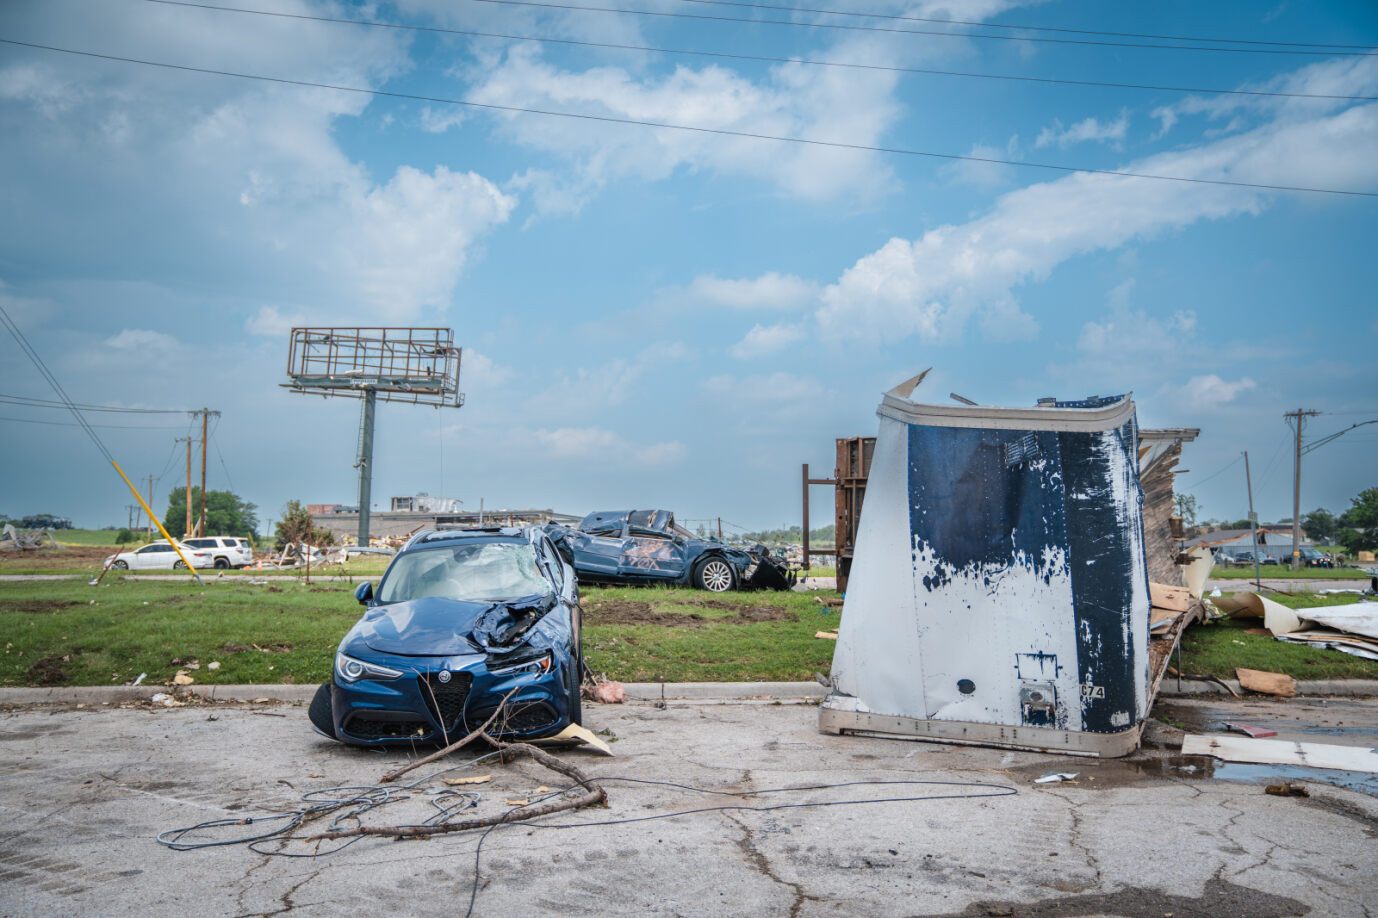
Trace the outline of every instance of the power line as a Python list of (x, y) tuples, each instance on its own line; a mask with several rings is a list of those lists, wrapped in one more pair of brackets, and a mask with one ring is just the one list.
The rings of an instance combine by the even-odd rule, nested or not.
[(1378, 56), (1378, 51), (1328, 51), (1287, 48), (1254, 48), (1157, 44), (1032, 36), (994, 35), (974, 33), (831, 23), (823, 23), (644, 10), (556, 3), (539, 0), (469, 0), (473, 2), (575, 11), (741, 23), (756, 25), (777, 25), (813, 29), (911, 34), (942, 37), (1074, 45), (1211, 52), (1321, 56)]
[[(0, 416), (0, 421), (38, 424), (54, 426), (85, 426), (74, 422), (53, 421), (38, 419), (31, 419), (6, 416)], [(177, 429), (176, 425), (127, 425), (91, 424), (92, 428), (113, 429), (155, 430), (164, 429)]]
[(235, 491), (231, 477), (218, 444), (218, 441), (212, 432), (211, 438), (211, 442), (214, 447), (219, 460), (225, 475), (231, 492)]
[(1, 43), (97, 59), (142, 65), (180, 71), (231, 77), (272, 83), (363, 94), (374, 96), (462, 106), (483, 110), (530, 114), (614, 124), (619, 124), (805, 145), (818, 147), (921, 157), (953, 161), (964, 161), (1032, 168), (1068, 173), (1079, 173), (1271, 191), (1287, 191), (1360, 197), (1378, 197), (1378, 192), (1372, 192), (1185, 177), (1012, 160), (963, 154), (942, 153), (905, 148), (813, 139), (600, 115), (513, 106), (293, 79), (182, 65), (75, 50), (9, 39), (0, 38)]
[(279, 18), (409, 31), (583, 47), (705, 57), (766, 63), (795, 64), (887, 72), (1066, 85), (1202, 94), (1217, 94), (1352, 101), (1378, 101), (1378, 96), (1325, 94), (1174, 86), (982, 73), (862, 63), (778, 57), (692, 49), (684, 49), (533, 36), (357, 19), (280, 12), (171, 0), (145, 0), (154, 3), (198, 9), (247, 14)]
[(736, 0), (681, 0), (681, 2), (709, 5), (768, 9), (778, 11), (850, 16), (882, 19), (972, 26), (986, 28), (1149, 39), (1172, 41), (1217, 42), (1240, 44), (1311, 48), (1371, 49), (1371, 45), (1355, 45), (1328, 43), (1284, 42), (1228, 38), (1106, 31), (1060, 27), (1022, 25), (868, 12), (823, 9), (742, 2)]
[[(185, 414), (185, 411), (172, 409), (152, 409), (94, 405), (81, 403), (73, 403), (80, 409), (87, 411), (125, 413), (160, 414)], [(67, 405), (59, 401), (19, 396), (0, 394), (0, 404), (9, 404), (27, 407), (68, 409)]]
[[(1242, 460), (1242, 454), (1230, 462), (1222, 468), (1201, 480), (1190, 484), (1193, 489), (1197, 488), (1212, 480), (1230, 469)], [(1188, 473), (1178, 473), (1182, 475)]]

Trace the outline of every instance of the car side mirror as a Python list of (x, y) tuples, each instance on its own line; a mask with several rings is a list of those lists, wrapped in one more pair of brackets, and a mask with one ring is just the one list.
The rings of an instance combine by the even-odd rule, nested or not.
[(361, 605), (367, 605), (373, 597), (373, 587), (371, 582), (365, 581), (358, 586), (354, 592), (355, 597)]

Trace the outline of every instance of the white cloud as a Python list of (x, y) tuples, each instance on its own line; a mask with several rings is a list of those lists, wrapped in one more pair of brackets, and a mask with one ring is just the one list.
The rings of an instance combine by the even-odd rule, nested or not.
[(1086, 118), (1064, 129), (1061, 120), (1055, 120), (1053, 124), (1042, 129), (1035, 142), (1037, 148), (1053, 145), (1065, 149), (1077, 143), (1090, 142), (1108, 142), (1116, 149), (1120, 148), (1127, 134), (1128, 124), (1128, 112), (1122, 109), (1116, 120), (1103, 122), (1094, 117)]
[(488, 356), (467, 347), (462, 352), (461, 387), (492, 388), (503, 385), (514, 376), (510, 368), (498, 365)]
[[(133, 271), (158, 269), (170, 250), (202, 253), (200, 262), (178, 266), (208, 283), (246, 279), (268, 287), (306, 289), (314, 302), (261, 309), (246, 325), (258, 333), (280, 330), (289, 312), (326, 312), (333, 324), (413, 323), (423, 312), (442, 313), (483, 238), (506, 220), (517, 202), (480, 175), (433, 165), (403, 165), (377, 179), (343, 151), (335, 136), (340, 118), (383, 121), (368, 95), (203, 77), (171, 80), (160, 70), (63, 59), (60, 65), (36, 56), (0, 64), (0, 118), (25, 130), (0, 132), (0, 158), (30, 179), (8, 205), (31, 232), (19, 243), (39, 248), (39, 240), (83, 237), (68, 224), (78, 212), (86, 225), (128, 225), (131, 213), (142, 217), (137, 242), (73, 252), (90, 266), (103, 260)], [(408, 37), (384, 30), (304, 28), (300, 23), (152, 5), (133, 18), (100, 4), (74, 20), (39, 4), (26, 12), (35, 36), (61, 26), (64, 42), (116, 45), (132, 56), (164, 59), (169, 47), (198, 65), (269, 74), (310, 74), (313, 79), (361, 87), (378, 86), (409, 68)], [(58, 180), (82, 208), (66, 212), (46, 206), (42, 188)], [(320, 3), (286, 0), (278, 8), (283, 14), (321, 12)]]
[(179, 347), (179, 343), (174, 337), (158, 331), (142, 329), (125, 329), (105, 341), (104, 346), (118, 350), (130, 350), (144, 352), (154, 351), (165, 352)]
[[(959, 182), (983, 189), (989, 189), (1009, 183), (1015, 176), (1016, 168), (1003, 162), (980, 162), (969, 159), (953, 162), (943, 167), (944, 172)], [(1018, 136), (1012, 135), (1004, 149), (982, 144), (974, 144), (967, 156), (984, 160), (1006, 160), (1019, 159)]]
[(1257, 384), (1252, 378), (1243, 377), (1231, 383), (1214, 374), (1193, 377), (1180, 387), (1165, 386), (1159, 394), (1160, 401), (1175, 410), (1188, 415), (1194, 412), (1203, 412), (1223, 408), (1243, 393), (1255, 389)]
[(1110, 312), (1102, 321), (1084, 323), (1076, 345), (1086, 359), (1120, 363), (1136, 357), (1164, 358), (1168, 355), (1182, 352), (1192, 341), (1197, 322), (1196, 314), (1190, 310), (1179, 310), (1162, 318), (1129, 308), (1129, 295), (1135, 284), (1135, 279), (1129, 278), (1111, 290), (1109, 297)]
[[(485, 104), (574, 112), (605, 117), (772, 135), (847, 141), (864, 145), (878, 143), (899, 112), (892, 96), (895, 74), (806, 67), (799, 64), (776, 65), (759, 84), (716, 64), (697, 69), (680, 66), (664, 77), (640, 77), (621, 67), (595, 67), (581, 71), (563, 70), (545, 62), (533, 48), (511, 47), (504, 56), (475, 72), (481, 78), (465, 98)], [(620, 177), (662, 180), (681, 170), (711, 170), (749, 176), (771, 183), (783, 194), (821, 200), (847, 194), (874, 197), (892, 183), (891, 169), (877, 153), (791, 144), (665, 128), (656, 128), (497, 112), (503, 132), (522, 145), (574, 160), (574, 176), (565, 180), (579, 198)], [(538, 197), (537, 208), (569, 210), (569, 191), (564, 191), (553, 205)]]
[(644, 446), (635, 446), (616, 433), (607, 429), (591, 427), (581, 428), (565, 427), (552, 430), (544, 429), (534, 431), (535, 439), (548, 450), (554, 458), (575, 460), (596, 459), (614, 466), (625, 465), (633, 461), (639, 465), (672, 465), (682, 460), (688, 452), (683, 444), (677, 441), (662, 442)]
[[(974, 315), (989, 329), (1022, 324), (1024, 334), (1032, 330), (1033, 321), (1020, 310), (1013, 291), (1021, 284), (1047, 277), (1059, 264), (1084, 253), (1109, 250), (1197, 222), (1261, 211), (1271, 196), (1245, 188), (1079, 173), (1054, 181), (1037, 184), (1002, 195), (987, 213), (965, 224), (937, 226), (916, 240), (892, 239), (877, 251), (860, 259), (823, 293), (818, 318), (825, 336), (892, 341), (912, 334), (930, 342), (956, 339)], [(1283, 185), (1296, 184), (1362, 190), (1378, 187), (1378, 105), (1364, 103), (1330, 115), (1281, 117), (1253, 130), (1182, 151), (1160, 154), (1128, 165), (1129, 171), (1194, 178)]]
[(798, 325), (781, 324), (768, 326), (757, 324), (747, 333), (745, 337), (729, 350), (731, 356), (741, 359), (745, 359), (769, 355), (777, 352), (803, 339), (805, 335), (804, 330)]
[(691, 295), (721, 305), (742, 309), (782, 309), (793, 308), (817, 299), (818, 285), (793, 275), (783, 275), (772, 271), (755, 278), (743, 279), (722, 279), (709, 275), (697, 277), (691, 284), (689, 290)]

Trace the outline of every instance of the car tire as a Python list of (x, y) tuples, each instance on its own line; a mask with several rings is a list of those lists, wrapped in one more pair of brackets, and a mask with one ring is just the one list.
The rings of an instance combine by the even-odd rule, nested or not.
[(183, 570), (187, 569), (187, 563), (179, 559), (173, 563), (173, 570)]
[(712, 592), (728, 592), (736, 587), (736, 575), (730, 563), (718, 556), (713, 556), (704, 560), (697, 565), (693, 575), (694, 585), (700, 589)]
[(228, 559), (221, 557), (214, 560), (214, 569), (221, 570), (229, 569), (231, 566)]
[(582, 669), (582, 662), (578, 654), (573, 654), (566, 669), (565, 678), (566, 687), (569, 694), (568, 711), (567, 709), (570, 725), (582, 725), (581, 677)]
[(122, 560), (118, 560), (111, 563), (111, 568), (119, 570), (128, 570), (128, 563)]
[(316, 729), (328, 737), (337, 738), (333, 718), (332, 683), (326, 683), (319, 686), (310, 704), (308, 711), (309, 720)]

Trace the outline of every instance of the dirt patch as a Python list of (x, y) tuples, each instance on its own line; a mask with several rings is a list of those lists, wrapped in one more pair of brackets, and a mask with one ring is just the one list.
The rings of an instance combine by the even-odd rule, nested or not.
[(33, 664), (28, 671), (27, 677), (30, 684), (38, 686), (53, 686), (65, 684), (69, 681), (69, 677), (62, 668), (63, 664), (71, 661), (70, 655), (44, 657)]
[(294, 647), (290, 642), (275, 642), (261, 645), (257, 644), (246, 645), (235, 643), (223, 643), (221, 650), (225, 653), (253, 652), (274, 653), (285, 653), (293, 651)]
[(27, 614), (50, 614), (75, 605), (80, 605), (74, 601), (38, 599), (33, 600), (21, 600), (10, 605), (9, 611)]
[(86, 569), (100, 570), (106, 558), (120, 550), (113, 546), (76, 546), (60, 548), (47, 548), (30, 551), (0, 551), (0, 569), (39, 570)]
[(729, 617), (708, 617), (695, 612), (658, 612), (648, 602), (628, 600), (601, 600), (584, 607), (584, 623), (590, 625), (635, 625), (646, 624), (673, 627), (699, 627), (710, 623), (744, 624), (793, 619), (792, 615), (787, 611), (766, 606), (743, 606), (715, 600), (697, 601), (690, 605), (733, 612)]

